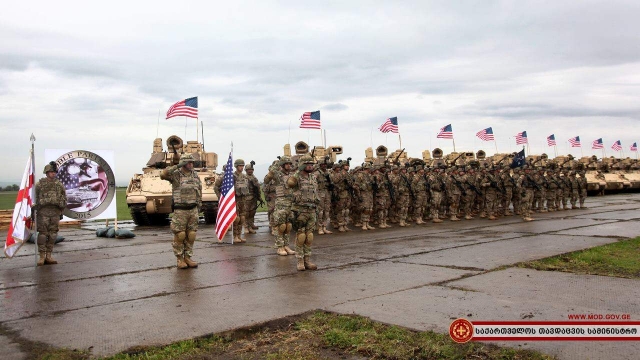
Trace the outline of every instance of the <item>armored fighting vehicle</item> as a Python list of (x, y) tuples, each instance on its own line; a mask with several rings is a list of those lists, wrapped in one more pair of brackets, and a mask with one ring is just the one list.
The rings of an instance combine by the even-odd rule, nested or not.
[(330, 161), (333, 162), (337, 161), (337, 155), (343, 154), (343, 148), (339, 145), (332, 145), (327, 148), (323, 146), (317, 146), (310, 148), (308, 144), (303, 141), (299, 141), (294, 145), (295, 154), (292, 156), (290, 144), (285, 144), (283, 151), (285, 156), (290, 156), (295, 167), (297, 166), (297, 162), (299, 158), (306, 154), (312, 154), (312, 155), (316, 161), (322, 159), (329, 157)]
[(587, 191), (592, 193), (603, 194), (606, 187), (606, 182), (604, 176), (601, 175), (598, 170), (598, 158), (594, 155), (590, 157), (586, 156), (579, 159), (579, 163), (577, 166), (577, 170), (585, 170), (585, 177), (587, 181)]
[(625, 158), (620, 163), (622, 168), (621, 173), (625, 179), (629, 181), (631, 190), (635, 190), (640, 189), (640, 179), (639, 164), (637, 159)]
[(599, 168), (604, 179), (606, 183), (605, 191), (621, 191), (630, 188), (630, 183), (620, 172), (620, 166), (618, 165), (619, 159), (612, 157), (602, 159)]
[(194, 169), (199, 175), (202, 185), (202, 210), (206, 224), (215, 223), (218, 203), (218, 199), (213, 189), (217, 175), (215, 172), (218, 162), (217, 154), (212, 152), (205, 152), (202, 143), (195, 141), (189, 141), (185, 144), (180, 137), (173, 135), (166, 140), (167, 151), (164, 151), (161, 138), (156, 138), (153, 143), (153, 151), (149, 160), (143, 168), (141, 174), (135, 174), (131, 179), (126, 192), (126, 201), (135, 225), (167, 225), (168, 217), (172, 210), (172, 185), (167, 181), (160, 179), (160, 174), (164, 168), (178, 163), (182, 153), (191, 153), (195, 161)]

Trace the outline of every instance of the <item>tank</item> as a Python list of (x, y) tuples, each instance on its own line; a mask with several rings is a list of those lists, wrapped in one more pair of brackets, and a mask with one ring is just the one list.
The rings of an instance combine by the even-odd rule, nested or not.
[(188, 141), (184, 144), (180, 137), (173, 135), (166, 140), (167, 151), (164, 151), (161, 138), (156, 138), (153, 143), (153, 151), (149, 160), (143, 168), (141, 174), (135, 174), (131, 179), (126, 191), (126, 201), (135, 225), (168, 225), (168, 217), (172, 210), (172, 185), (167, 181), (160, 179), (160, 174), (164, 168), (178, 163), (182, 153), (191, 153), (195, 160), (194, 169), (198, 174), (202, 184), (202, 210), (206, 224), (215, 223), (217, 213), (218, 199), (214, 191), (214, 183), (218, 175), (214, 172), (218, 163), (217, 153), (205, 151), (202, 143), (195, 141)]
[(613, 157), (607, 158), (603, 158), (599, 165), (599, 169), (601, 170), (601, 175), (603, 176), (606, 183), (605, 190), (610, 192), (613, 191), (621, 191), (625, 189), (625, 182), (628, 189), (630, 186), (630, 182), (623, 177), (619, 172), (619, 166), (615, 164), (619, 161)]
[(365, 149), (365, 157), (364, 162), (372, 163), (378, 165), (384, 164), (387, 158), (388, 154), (388, 148), (383, 145), (381, 145), (376, 148), (375, 153), (371, 147)]
[(512, 162), (515, 155), (515, 153), (497, 153), (489, 157), (485, 157), (485, 161), (483, 162), (493, 165), (502, 165), (507, 166), (511, 165)]
[(598, 171), (598, 158), (594, 155), (590, 157), (587, 156), (580, 158), (578, 163), (577, 170), (585, 170), (585, 177), (587, 181), (587, 191), (591, 193), (603, 194), (606, 187), (606, 182), (604, 177)]
[(298, 141), (294, 146), (295, 154), (292, 154), (290, 144), (285, 144), (283, 148), (283, 154), (287, 156), (291, 157), (294, 166), (297, 166), (297, 162), (299, 158), (306, 154), (312, 155), (316, 161), (328, 157), (332, 163), (337, 161), (337, 155), (343, 154), (343, 149), (341, 145), (331, 145), (326, 148), (323, 146), (315, 146), (311, 149), (305, 141)]
[[(619, 162), (620, 168), (617, 172), (628, 182), (628, 190), (635, 190), (640, 189), (640, 174), (637, 168), (637, 160), (629, 158), (625, 158)], [(627, 187), (626, 182), (625, 184), (625, 190)]]

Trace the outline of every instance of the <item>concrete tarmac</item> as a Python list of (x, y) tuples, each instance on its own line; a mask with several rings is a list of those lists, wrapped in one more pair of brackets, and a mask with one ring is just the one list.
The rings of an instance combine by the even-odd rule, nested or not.
[[(176, 270), (169, 228), (136, 227), (131, 223), (122, 225), (132, 228), (137, 236), (127, 240), (96, 238), (95, 224), (61, 230), (66, 239), (54, 249), (59, 265), (34, 267), (34, 245), (26, 244), (14, 259), (0, 258), (0, 344), (5, 359), (22, 359), (34, 344), (86, 350), (97, 356), (113, 354), (134, 346), (163, 344), (247, 326), (316, 309), (367, 316), (375, 320), (419, 330), (447, 331), (452, 320), (461, 317), (473, 320), (567, 320), (567, 314), (630, 314), (632, 320), (640, 320), (640, 281), (598, 276), (536, 271), (509, 266), (516, 263), (597, 246), (640, 235), (640, 193), (588, 198), (589, 209), (536, 214), (534, 222), (524, 222), (518, 217), (508, 217), (493, 221), (482, 219), (367, 231), (355, 230), (345, 234), (315, 235), (312, 258), (320, 270), (297, 272), (295, 256), (276, 256), (264, 213), (258, 216), (259, 233), (247, 236), (248, 243), (218, 245), (213, 226), (201, 225), (194, 251), (199, 269)], [(563, 359), (635, 359), (640, 351), (640, 342), (508, 342), (501, 345), (536, 349)]]

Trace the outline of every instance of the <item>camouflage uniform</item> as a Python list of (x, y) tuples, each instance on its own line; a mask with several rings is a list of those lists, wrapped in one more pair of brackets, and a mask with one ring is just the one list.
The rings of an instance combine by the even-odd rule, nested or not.
[(251, 163), (245, 167), (246, 176), (249, 187), (249, 194), (246, 198), (247, 207), (246, 224), (246, 229), (247, 233), (255, 233), (255, 229), (259, 228), (255, 224), (255, 215), (257, 211), (258, 204), (261, 200), (262, 194), (261, 196), (260, 184), (257, 178), (253, 174), (253, 164)]
[(445, 185), (440, 174), (438, 169), (428, 176), (428, 180), (431, 194), (431, 218), (434, 223), (439, 223), (443, 221), (439, 219), (439, 212), (443, 196), (443, 192), (445, 188)]
[(370, 223), (373, 210), (373, 179), (371, 173), (371, 164), (363, 164), (363, 170), (357, 173), (354, 179), (354, 191), (358, 199), (358, 204), (361, 216), (360, 223), (361, 221), (362, 230), (370, 230), (375, 229)]
[(411, 196), (412, 190), (410, 186), (410, 182), (409, 177), (407, 174), (407, 170), (404, 168), (398, 176), (397, 189), (397, 206), (398, 210), (399, 226), (403, 227), (408, 225), (407, 221), (409, 206), (410, 201), (412, 200)]
[(580, 177), (576, 179), (578, 180), (579, 197), (579, 204), (581, 209), (587, 209), (584, 205), (587, 195), (587, 186), (588, 186), (585, 172), (582, 172)]
[(464, 195), (463, 193), (464, 201), (463, 200), (464, 205), (463, 208), (465, 216), (465, 219), (469, 220), (473, 218), (472, 214), (473, 206), (475, 202), (475, 198), (476, 194), (469, 184), (473, 184), (475, 186), (474, 182), (476, 181), (475, 175), (472, 173), (468, 174), (461, 174), (460, 179), (465, 189)]
[(571, 208), (573, 209), (577, 209), (577, 203), (579, 196), (579, 182), (577, 178), (576, 177), (576, 173), (572, 171), (570, 174), (568, 181), (570, 185), (570, 196)]
[(485, 189), (485, 201), (486, 211), (489, 220), (496, 220), (497, 202), (498, 183), (499, 179), (495, 175), (495, 173), (489, 173), (483, 178), (481, 186)]
[(318, 195), (320, 202), (317, 208), (318, 217), (317, 227), (319, 235), (333, 233), (326, 228), (326, 227), (330, 217), (331, 207), (331, 193), (330, 188), (332, 188), (332, 184), (330, 182), (329, 174), (327, 170), (327, 165), (326, 160), (322, 160), (319, 167), (315, 173), (318, 190)]
[(534, 174), (533, 178), (536, 183), (539, 186), (535, 188), (534, 193), (535, 210), (538, 212), (546, 212), (544, 205), (544, 201), (546, 197), (545, 188), (545, 179), (543, 174), (545, 170), (540, 170), (539, 173)]
[(519, 179), (522, 175), (520, 174), (520, 170), (516, 168), (516, 169), (513, 170), (513, 174), (512, 177), (513, 181), (516, 185), (513, 186), (512, 200), (514, 213), (517, 215), (521, 215), (521, 192), (517, 187), (517, 183)]
[(399, 223), (399, 203), (398, 205), (399, 198), (398, 193), (399, 173), (399, 169), (397, 165), (393, 165), (391, 172), (387, 172), (390, 186), (393, 190), (393, 196), (391, 197), (388, 212), (388, 218), (391, 223)]
[(531, 217), (531, 208), (533, 201), (535, 182), (532, 177), (525, 172), (525, 175), (521, 176), (518, 180), (517, 187), (521, 194), (521, 213), (524, 221), (529, 221), (533, 220)]
[[(35, 187), (35, 204), (38, 236), (37, 241), (39, 256), (38, 265), (58, 263), (51, 256), (59, 228), (59, 222), (63, 211), (66, 207), (67, 203), (66, 191), (62, 183), (54, 177), (57, 171), (55, 163), (45, 166), (44, 173), (47, 177), (40, 179)], [(48, 172), (53, 174), (48, 176)]]
[(460, 199), (462, 194), (462, 190), (458, 184), (460, 183), (460, 179), (457, 174), (451, 173), (447, 178), (447, 193), (449, 197), (450, 205), (450, 221), (458, 221), (460, 220), (457, 216), (460, 203)]
[(172, 199), (173, 203), (173, 214), (170, 228), (174, 235), (173, 244), (173, 248), (178, 264), (178, 268), (197, 267), (197, 263), (191, 260), (193, 253), (193, 246), (196, 238), (199, 216), (199, 210), (202, 204), (202, 185), (197, 173), (187, 166), (189, 163), (193, 163), (194, 160), (191, 154), (183, 154), (180, 159), (180, 164), (169, 167), (162, 171), (160, 178), (171, 183), (173, 195)]
[(566, 210), (566, 204), (564, 196), (564, 193), (567, 186), (564, 180), (564, 177), (562, 177), (561, 173), (558, 169), (558, 171), (554, 176), (554, 177), (559, 185), (557, 190), (556, 191), (556, 204), (557, 210)]
[(316, 215), (316, 206), (320, 201), (317, 191), (317, 183), (315, 175), (312, 174), (313, 170), (313, 157), (306, 155), (300, 159), (299, 171), (294, 175), (287, 179), (287, 186), (293, 190), (293, 202), (291, 207), (293, 214), (293, 228), (296, 232), (296, 256), (298, 260), (297, 269), (300, 271), (317, 269), (316, 265), (310, 262), (311, 248), (314, 236), (313, 232), (315, 228), (317, 220)]
[(555, 178), (553, 173), (549, 172), (546, 177), (547, 177), (547, 185), (546, 194), (547, 206), (547, 210), (551, 212), (557, 210), (556, 200), (558, 188), (558, 182)]
[(427, 204), (428, 198), (427, 194), (428, 184), (426, 177), (424, 174), (424, 170), (420, 167), (418, 171), (414, 176), (411, 185), (415, 195), (414, 208), (414, 212), (413, 216), (417, 224), (422, 224), (424, 223), (423, 219), (425, 210)]
[(265, 178), (265, 182), (273, 181), (276, 195), (275, 203), (275, 207), (273, 215), (273, 226), (272, 233), (275, 238), (275, 248), (277, 248), (277, 254), (284, 256), (296, 253), (289, 248), (289, 238), (292, 227), (293, 215), (291, 209), (293, 198), (293, 191), (287, 185), (287, 181), (293, 175), (290, 173), (291, 159), (287, 156), (282, 156), (279, 162), (279, 167), (273, 167)]
[(500, 175), (500, 180), (505, 191), (505, 193), (502, 199), (502, 206), (505, 216), (512, 216), (513, 212), (509, 209), (513, 198), (515, 181), (510, 175), (508, 169), (504, 169)]
[(569, 179), (569, 171), (566, 171), (563, 177), (562, 174), (560, 178), (562, 180), (565, 186), (564, 186), (562, 194), (562, 201), (563, 209), (568, 211), (569, 207), (568, 206), (570, 202), (570, 199), (572, 191), (571, 187), (571, 183)]
[(352, 187), (353, 182), (351, 177), (347, 170), (342, 167), (336, 171), (334, 170), (330, 176), (333, 184), (337, 193), (337, 202), (334, 204), (336, 213), (337, 220), (340, 232), (351, 231), (348, 227), (349, 210), (351, 201), (351, 197), (350, 190)]
[[(273, 179), (267, 181), (267, 174), (263, 181), (263, 192), (265, 196), (265, 200), (267, 204), (268, 214), (269, 223), (272, 230), (274, 226), (273, 214), (275, 210), (275, 201), (276, 197), (275, 184)], [(277, 170), (278, 166), (274, 164), (269, 167), (269, 171), (273, 171)]]
[(391, 182), (387, 174), (382, 173), (386, 170), (380, 169), (380, 171), (376, 171), (376, 175), (374, 173), (376, 190), (375, 198), (375, 202), (377, 214), (377, 218), (379, 223), (379, 228), (386, 228), (390, 227), (387, 223), (388, 217), (388, 213), (391, 202), (390, 199), (390, 194)]
[(243, 229), (246, 225), (246, 219), (249, 207), (249, 203), (248, 203), (250, 194), (248, 177), (242, 172), (240, 167), (244, 167), (244, 161), (241, 159), (236, 159), (234, 163), (236, 170), (233, 174), (234, 178), (234, 186), (236, 201), (237, 216), (234, 221), (233, 226), (233, 232), (234, 242), (241, 243), (247, 241), (242, 236)]

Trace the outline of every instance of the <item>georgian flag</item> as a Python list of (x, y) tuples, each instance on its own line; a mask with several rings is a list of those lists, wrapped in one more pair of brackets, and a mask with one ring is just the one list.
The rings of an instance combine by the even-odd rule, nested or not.
[(9, 258), (13, 257), (18, 250), (31, 235), (31, 208), (35, 200), (34, 175), (34, 169), (33, 154), (30, 154), (25, 170), (15, 204), (12, 218), (5, 243), (4, 251), (5, 255)]

